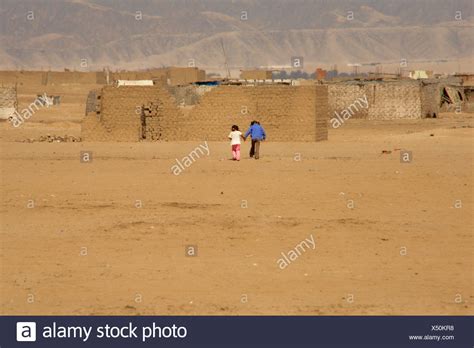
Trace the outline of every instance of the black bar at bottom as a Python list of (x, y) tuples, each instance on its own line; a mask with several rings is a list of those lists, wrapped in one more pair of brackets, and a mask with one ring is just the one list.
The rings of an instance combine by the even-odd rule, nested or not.
[(345, 316), (292, 317), (284, 316), (225, 316), (211, 317), (171, 316), (161, 317), (145, 316), (141, 317), (115, 316), (111, 317), (99, 316), (4, 316), (0, 318), (0, 348), (23, 347), (139, 347), (143, 346), (170, 347), (273, 347), (352, 347), (423, 347), (458, 348), (473, 347), (473, 316), (444, 316)]

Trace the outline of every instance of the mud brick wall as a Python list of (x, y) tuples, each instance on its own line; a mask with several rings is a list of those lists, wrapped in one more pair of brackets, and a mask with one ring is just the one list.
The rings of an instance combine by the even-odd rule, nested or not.
[(167, 69), (155, 69), (153, 70), (141, 71), (135, 72), (131, 71), (123, 72), (115, 72), (110, 74), (111, 80), (150, 80), (154, 79), (165, 78), (167, 74)]
[(81, 123), (81, 137), (83, 141), (98, 142), (109, 141), (107, 142), (120, 141), (120, 139), (113, 139), (111, 132), (103, 126), (100, 121), (100, 114), (92, 113), (88, 113)]
[[(232, 125), (237, 123), (244, 132), (252, 120), (258, 119), (266, 130), (269, 141), (319, 141), (327, 139), (328, 101), (327, 86), (267, 86), (220, 86), (205, 93), (195, 107), (185, 116), (176, 105), (174, 98), (163, 88), (156, 86), (152, 87), (132, 86), (115, 87), (109, 86), (103, 88), (100, 93), (100, 111), (88, 113), (82, 125), (82, 137), (84, 141), (140, 141), (145, 133), (146, 141), (164, 140), (169, 141), (225, 141)], [(92, 93), (91, 96), (90, 104), (94, 104)], [(92, 106), (88, 111), (93, 111)]]
[(107, 84), (107, 73), (103, 71), (104, 72), (96, 72), (95, 75), (96, 76), (95, 79), (96, 80), (95, 83), (98, 84), (103, 85)]
[(15, 84), (17, 81), (17, 76), (18, 72), (8, 71), (0, 71), (0, 85), (3, 84)]
[[(18, 84), (41, 85), (83, 84), (106, 84), (106, 74), (102, 72), (64, 71), (0, 71), (0, 83)], [(110, 73), (109, 78), (110, 82), (117, 80), (156, 80), (163, 84), (169, 82), (169, 84), (174, 86), (181, 85), (186, 85), (194, 82), (207, 80), (205, 71), (192, 67), (171, 67), (167, 68), (152, 69), (144, 71), (123, 71)]]
[(4, 87), (0, 86), (0, 119), (6, 119), (12, 115), (17, 108), (17, 92), (15, 87)]
[(364, 98), (365, 95), (369, 104), (367, 109), (359, 107), (357, 112), (351, 117), (357, 119), (384, 120), (407, 119), (418, 119), (426, 116), (423, 111), (423, 101), (427, 108), (435, 107), (436, 102), (431, 99), (434, 95), (434, 91), (427, 92), (424, 100), (422, 92), (423, 87), (419, 81), (408, 81), (386, 82), (375, 81), (357, 84), (351, 83), (339, 83), (329, 85), (329, 101), (330, 117), (334, 117), (335, 112), (341, 113), (342, 110), (346, 109), (359, 98)]
[(85, 114), (94, 113), (100, 114), (100, 107), (101, 91), (99, 90), (93, 90), (88, 93), (88, 94), (86, 102), (86, 107)]
[(271, 71), (263, 70), (245, 70), (241, 72), (240, 77), (241, 79), (254, 80), (259, 80), (272, 79), (272, 73)]
[(319, 141), (328, 140), (328, 130), (329, 108), (329, 101), (328, 90), (327, 86), (319, 85), (314, 86), (315, 96), (315, 120), (314, 124), (315, 130), (314, 132), (315, 136), (315, 141)]
[(84, 141), (114, 141), (133, 142), (141, 140), (142, 132), (141, 107), (149, 105), (154, 102), (160, 105), (159, 113), (160, 121), (160, 127), (150, 122), (150, 128), (155, 128), (157, 133), (152, 138), (146, 140), (175, 140), (179, 134), (179, 130), (176, 125), (183, 122), (181, 113), (175, 104), (174, 100), (166, 90), (160, 87), (154, 86), (145, 87), (143, 86), (124, 86), (120, 87), (106, 86), (100, 91), (100, 111), (96, 113), (89, 113), (85, 118), (82, 125), (82, 137)]
[(327, 139), (328, 106), (327, 101), (327, 86), (306, 86), (264, 85), (262, 86), (220, 86), (203, 95), (200, 101), (189, 114), (183, 125), (183, 134), (187, 140), (197, 140), (220, 141), (225, 140), (233, 124), (238, 125), (244, 133), (252, 120), (259, 120), (267, 133), (268, 141), (317, 141)]
[(14, 83), (37, 86), (42, 85), (80, 84), (98, 84), (105, 83), (105, 80), (98, 75), (104, 73), (92, 72), (64, 71), (0, 71), (0, 83)]
[(174, 128), (172, 124), (166, 122), (166, 116), (164, 112), (165, 107), (163, 102), (161, 100), (157, 100), (150, 103), (144, 104), (141, 113), (141, 122), (142, 126), (141, 139), (144, 140), (151, 141), (164, 140), (164, 136), (167, 130), (165, 127), (166, 126)]
[[(371, 104), (373, 94), (373, 90), (370, 85), (356, 84), (330, 84), (328, 86), (329, 112), (330, 118), (335, 117), (335, 111), (340, 115), (343, 110), (348, 108), (352, 104), (359, 98), (364, 98), (365, 94), (369, 103), (369, 109)], [(368, 108), (359, 108), (358, 111), (350, 118), (361, 119), (368, 119)]]
[(166, 85), (164, 86), (167, 90), (174, 98), (179, 106), (193, 106), (197, 104), (203, 95), (207, 93), (217, 86), (210, 86), (204, 85), (198, 86), (194, 85), (182, 86), (174, 86)]
[(97, 80), (96, 72), (89, 72), (67, 71), (62, 72), (52, 71), (42, 73), (44, 74), (43, 79), (43, 84), (50, 85), (73, 84), (96, 84)]
[(1, 87), (0, 85), (0, 107), (10, 108), (15, 107), (16, 107), (17, 99), (17, 95), (16, 88), (14, 87)]
[(394, 83), (390, 82), (386, 83), (375, 83), (371, 84), (373, 89), (372, 97), (369, 101), (369, 114), (368, 118), (374, 120), (412, 119), (417, 119), (422, 118), (421, 101), (421, 86), (419, 82), (415, 81), (413, 82), (404, 82)]
[(23, 84), (34, 85), (41, 85), (42, 83), (43, 72), (39, 71), (0, 71), (0, 84), (4, 83), (13, 84), (19, 83), (19, 85)]
[(440, 108), (441, 102), (441, 92), (442, 86), (438, 83), (427, 83), (429, 84), (422, 83), (421, 88), (421, 117), (439, 117)]
[(197, 68), (191, 67), (182, 68), (178, 67), (172, 67), (168, 69), (167, 79), (169, 80), (169, 84), (173, 86), (185, 85), (199, 81), (205, 81), (206, 77), (205, 71)]

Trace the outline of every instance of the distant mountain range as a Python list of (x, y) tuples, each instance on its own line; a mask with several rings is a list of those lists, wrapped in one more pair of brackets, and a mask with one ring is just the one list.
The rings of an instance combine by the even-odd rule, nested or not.
[(313, 70), (316, 65), (329, 66), (336, 64), (346, 67), (348, 63), (368, 64), (373, 63), (395, 64), (402, 59), (421, 62), (454, 61), (472, 62), (474, 42), (473, 0), (375, 0), (369, 1), (325, 0), (0, 0), (0, 69), (100, 69), (104, 67), (138, 69), (166, 66), (186, 66), (191, 64), (211, 70), (224, 70), (225, 62), (231, 68), (290, 65), (291, 57), (303, 56), (306, 70)]

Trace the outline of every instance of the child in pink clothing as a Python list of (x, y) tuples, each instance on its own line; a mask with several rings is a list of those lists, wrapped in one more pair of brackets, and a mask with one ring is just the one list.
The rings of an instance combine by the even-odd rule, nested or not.
[(232, 152), (233, 160), (241, 161), (240, 160), (240, 152), (241, 138), (243, 139), (242, 133), (239, 131), (239, 127), (236, 125), (231, 126), (231, 131), (228, 137), (231, 141)]

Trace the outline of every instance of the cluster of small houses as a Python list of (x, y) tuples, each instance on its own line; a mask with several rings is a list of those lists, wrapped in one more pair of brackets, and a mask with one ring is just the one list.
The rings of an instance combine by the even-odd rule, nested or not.
[[(186, 114), (186, 108), (194, 108), (207, 93), (222, 86), (233, 86), (237, 88), (255, 88), (265, 86), (287, 86), (288, 90), (296, 91), (305, 86), (327, 86), (327, 108), (315, 111), (325, 113), (328, 125), (340, 124), (349, 117), (365, 119), (407, 119), (436, 118), (440, 111), (469, 112), (471, 105), (474, 87), (474, 74), (458, 74), (444, 77), (432, 78), (420, 72), (414, 72), (408, 79), (397, 76), (368, 76), (327, 81), (323, 79), (324, 75), (319, 68), (315, 80), (284, 80), (271, 78), (271, 71), (253, 70), (243, 71), (240, 79), (207, 79), (205, 71), (194, 68), (171, 68), (151, 70), (140, 72), (123, 72), (111, 73), (107, 71), (91, 73), (69, 72), (17, 72), (16, 82), (22, 78), (35, 79), (42, 85), (54, 84), (56, 80), (65, 86), (65, 81), (72, 83), (93, 83), (104, 87), (91, 91), (87, 100), (86, 117), (96, 117), (98, 125), (107, 110), (101, 110), (102, 89), (136, 87), (145, 88), (159, 88), (167, 91), (174, 101), (180, 113)], [(18, 111), (17, 87), (10, 82), (9, 86), (0, 85), (0, 119), (5, 120), (11, 119)], [(266, 110), (256, 100), (254, 113), (260, 113), (259, 118), (264, 120)], [(48, 105), (59, 105), (61, 100), (60, 96), (48, 96)], [(80, 139), (52, 139), (48, 138), (37, 141), (80, 141)], [(296, 101), (294, 92), (288, 103), (293, 105)], [(314, 101), (321, 104), (320, 95)], [(321, 116), (316, 116), (315, 123), (319, 122)], [(147, 104), (158, 102), (150, 99)], [(138, 135), (136, 141), (143, 139)], [(7, 76), (4, 71), (0, 76)], [(136, 109), (129, 112), (136, 114)], [(214, 107), (219, 108), (218, 101)], [(85, 77), (80, 74), (90, 74)], [(132, 88), (132, 93), (138, 89)]]

